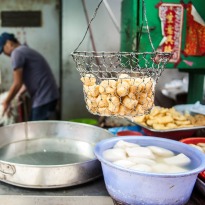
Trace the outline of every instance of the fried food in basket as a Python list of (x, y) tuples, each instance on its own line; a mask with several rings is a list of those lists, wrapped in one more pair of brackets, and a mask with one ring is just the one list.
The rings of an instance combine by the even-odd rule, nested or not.
[(114, 79), (109, 79), (101, 80), (100, 78), (100, 83), (98, 83), (94, 75), (90, 74), (86, 74), (86, 75), (80, 79), (84, 83), (83, 88), (85, 96), (85, 100), (87, 105), (88, 110), (94, 114), (97, 114), (103, 116), (110, 116), (112, 115), (121, 117), (128, 116), (132, 116), (143, 115), (149, 113), (154, 104), (154, 90), (155, 84), (154, 80), (150, 77), (132, 77), (127, 74), (121, 74), (118, 78)]
[(198, 114), (193, 116), (188, 113), (183, 114), (183, 113), (176, 111), (175, 108), (169, 108), (157, 107), (158, 106), (154, 107), (150, 113), (151, 114), (146, 115), (133, 117), (133, 121), (140, 124), (150, 127), (157, 130), (164, 130), (180, 128), (184, 128), (198, 126), (205, 126), (205, 116), (203, 115)]
[(105, 80), (101, 82), (99, 86), (99, 92), (102, 94), (114, 94), (116, 92), (116, 88), (117, 84), (115, 80)]
[(83, 85), (90, 86), (91, 86), (95, 84), (96, 83), (96, 79), (94, 75), (90, 74), (86, 74), (85, 76), (81, 78), (81, 81), (85, 84)]

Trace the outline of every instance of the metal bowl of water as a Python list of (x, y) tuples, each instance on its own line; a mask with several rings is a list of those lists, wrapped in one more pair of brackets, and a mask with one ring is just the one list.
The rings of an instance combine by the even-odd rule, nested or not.
[(101, 167), (93, 152), (94, 147), (96, 143), (103, 139), (114, 137), (111, 133), (104, 129), (94, 126), (79, 123), (59, 121), (39, 121), (35, 122), (30, 122), (14, 124), (0, 128), (0, 180), (10, 184), (22, 187), (47, 189), (48, 188), (55, 188), (71, 186), (88, 182), (101, 176)]

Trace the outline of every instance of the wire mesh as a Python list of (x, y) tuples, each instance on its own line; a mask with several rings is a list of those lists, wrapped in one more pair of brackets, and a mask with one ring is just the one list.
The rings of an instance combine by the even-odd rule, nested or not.
[(115, 53), (107, 52), (74, 52), (72, 55), (76, 65), (76, 67), (81, 76), (81, 80), (83, 83), (83, 88), (86, 105), (88, 110), (93, 114), (103, 116), (116, 116), (121, 117), (130, 116), (134, 117), (140, 115), (148, 114), (154, 105), (154, 101), (155, 85), (171, 56), (171, 53), (153, 52), (145, 52), (141, 53), (137, 52), (119, 52)]
[(144, 18), (149, 39), (153, 52), (86, 52), (77, 51), (79, 47), (82, 43), (89, 29), (91, 23), (94, 19), (103, 0), (101, 0), (98, 5), (84, 35), (82, 40), (72, 54), (72, 56), (76, 64), (76, 67), (80, 74), (83, 85), (84, 96), (87, 108), (92, 114), (103, 116), (131, 117), (148, 114), (154, 105), (155, 85), (165, 67), (172, 55), (172, 53), (158, 52), (155, 51), (151, 38), (146, 14), (146, 9), (144, 0), (142, 1)]

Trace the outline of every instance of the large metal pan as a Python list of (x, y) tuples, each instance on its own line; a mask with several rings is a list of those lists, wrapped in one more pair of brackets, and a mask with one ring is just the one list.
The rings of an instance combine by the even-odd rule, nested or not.
[(95, 179), (101, 175), (101, 168), (100, 164), (94, 155), (93, 148), (98, 141), (108, 138), (113, 137), (111, 133), (104, 129), (94, 126), (78, 123), (59, 121), (40, 121), (36, 122), (31, 122), (15, 124), (3, 127), (0, 128), (0, 180), (7, 183), (22, 187), (35, 188), (54, 188), (70, 186), (84, 183)]

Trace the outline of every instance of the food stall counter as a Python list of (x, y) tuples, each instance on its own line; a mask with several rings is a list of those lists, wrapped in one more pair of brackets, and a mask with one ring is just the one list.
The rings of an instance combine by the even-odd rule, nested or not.
[[(17, 187), (6, 183), (0, 182), (0, 200), (2, 205), (14, 205), (12, 204), (19, 205), (112, 205), (114, 204), (106, 189), (104, 182), (102, 177), (96, 180), (85, 184), (72, 187), (63, 188), (55, 189), (32, 189)], [(189, 201), (186, 205), (203, 205), (205, 202), (205, 196), (196, 188), (195, 188)]]

